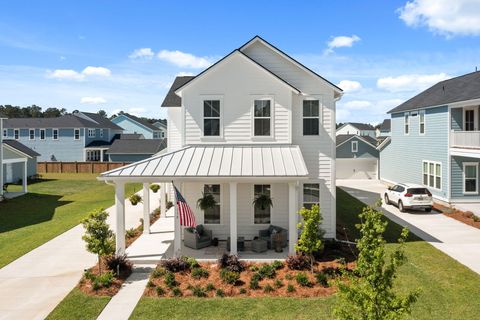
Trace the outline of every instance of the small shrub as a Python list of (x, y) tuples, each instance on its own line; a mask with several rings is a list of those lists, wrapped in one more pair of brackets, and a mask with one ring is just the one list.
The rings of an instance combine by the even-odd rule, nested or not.
[(473, 218), (474, 214), (473, 212), (469, 211), (465, 212), (463, 214), (464, 217), (469, 218)]
[(193, 295), (197, 297), (205, 297), (207, 296), (206, 289), (205, 289), (200, 286), (194, 286), (191, 290)]
[(245, 288), (240, 288), (239, 293), (242, 294), (246, 294), (247, 292)]
[(297, 283), (301, 286), (306, 287), (312, 286), (311, 285), (310, 281), (308, 277), (304, 272), (301, 272), (297, 274), (295, 278)]
[(192, 277), (197, 280), (202, 278), (208, 278), (209, 276), (209, 271), (203, 268), (194, 268), (191, 273)]
[(84, 274), (85, 279), (87, 279), (91, 281), (93, 281), (95, 277), (91, 272), (90, 270), (86, 270), (85, 269)]
[(168, 271), (167, 272), (166, 268), (162, 267), (157, 267), (152, 273), (152, 277), (155, 278), (159, 278), (165, 275)]
[(199, 268), (200, 266), (197, 260), (193, 257), (183, 257), (182, 259), (185, 261), (190, 269)]
[(292, 280), (293, 278), (294, 277), (290, 274), (286, 274), (285, 277), (286, 280)]
[(226, 269), (230, 271), (239, 273), (245, 270), (245, 263), (239, 260), (238, 256), (236, 255), (230, 255), (225, 253), (222, 256), (218, 261), (218, 267), (222, 269)]
[(257, 272), (253, 274), (251, 278), (252, 280), (259, 281), (263, 279), (263, 278), (260, 273)]
[(294, 256), (289, 256), (286, 260), (287, 267), (291, 270), (306, 270), (310, 268), (310, 263), (308, 258), (304, 255), (292, 255)]
[(155, 283), (154, 285), (153, 281), (149, 280), (147, 283), (147, 287), (150, 288), (151, 288), (155, 287)]
[(180, 288), (176, 287), (175, 286), (172, 290), (172, 295), (176, 297), (179, 297), (183, 295), (183, 294)]
[(221, 289), (217, 289), (216, 292), (216, 296), (219, 297), (224, 297), (225, 295), (224, 291)]
[(111, 271), (107, 271), (109, 272), (104, 272), (103, 274), (96, 276), (93, 279), (93, 286), (94, 290), (97, 290), (101, 288), (106, 288), (110, 287), (113, 282), (114, 278), (114, 273)]
[(261, 279), (270, 278), (275, 278), (276, 274), (276, 269), (272, 266), (274, 265), (265, 264), (260, 267), (257, 273), (263, 278)]
[(116, 255), (110, 255), (105, 258), (105, 262), (107, 266), (108, 269), (114, 272), (116, 276), (118, 276), (117, 271), (121, 272), (119, 273), (125, 272), (130, 273), (132, 269), (133, 265), (131, 261), (128, 260), (126, 255), (114, 256)]
[(473, 215), (472, 218), (474, 222), (479, 222), (480, 221), (480, 217), (476, 215)]
[(275, 280), (274, 284), (275, 288), (278, 288), (276, 289), (283, 287), (284, 284), (283, 283), (280, 279), (276, 279), (278, 280)]
[(240, 276), (239, 272), (230, 271), (226, 269), (222, 269), (220, 273), (220, 278), (221, 276), (222, 281), (228, 284), (232, 284), (232, 285), (236, 284), (240, 277)]
[(216, 288), (215, 287), (212, 283), (208, 283), (206, 286), (206, 290), (208, 291), (212, 291)]
[(325, 273), (321, 272), (315, 275), (317, 283), (323, 286), (324, 287), (329, 287), (328, 280), (329, 277)]
[(165, 295), (166, 291), (162, 287), (158, 286), (159, 287), (155, 287), (157, 288), (155, 289), (158, 296), (162, 296)]
[(172, 201), (168, 201), (166, 204), (166, 210), (168, 210), (173, 207), (173, 202)]
[(167, 287), (172, 288), (176, 287), (178, 284), (175, 278), (175, 274), (171, 272), (167, 272), (164, 277), (164, 282)]
[(264, 286), (263, 291), (266, 293), (270, 293), (274, 291), (275, 289), (269, 284), (268, 284)]
[(150, 188), (152, 191), (152, 192), (157, 193), (160, 188), (160, 185), (156, 184), (152, 184), (151, 183)]
[(334, 278), (341, 275), (342, 274), (342, 270), (340, 268), (334, 267), (328, 267), (322, 270), (322, 272), (326, 274), (328, 277), (329, 278)]
[(279, 270), (283, 268), (284, 267), (284, 263), (281, 261), (275, 260), (271, 265), (275, 270)]
[(253, 265), (248, 269), (253, 272), (257, 272), (259, 269), (260, 268), (256, 265)]
[(259, 281), (258, 279), (252, 277), (252, 279), (251, 279), (249, 284), (249, 288), (253, 290), (256, 290), (260, 288)]
[(287, 287), (287, 292), (290, 293), (294, 292), (295, 290), (294, 286), (292, 284), (288, 284)]
[(133, 206), (135, 206), (139, 203), (142, 202), (142, 197), (139, 195), (135, 193), (133, 194), (129, 197), (129, 199), (130, 201)]
[(169, 271), (174, 272), (176, 272), (185, 271), (189, 269), (189, 265), (185, 259), (176, 257), (177, 258), (173, 258), (162, 260), (161, 259), (160, 266), (163, 267)]
[(127, 239), (134, 238), (137, 234), (137, 230), (135, 228), (131, 228), (125, 231), (127, 232), (125, 234)]

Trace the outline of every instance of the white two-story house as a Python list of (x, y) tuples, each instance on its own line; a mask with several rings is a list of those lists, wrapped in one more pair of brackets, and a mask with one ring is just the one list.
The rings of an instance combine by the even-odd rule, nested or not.
[[(99, 178), (115, 183), (118, 201), (123, 195), (123, 183), (128, 182), (174, 182), (195, 214), (197, 223), (202, 224), (220, 240), (243, 238), (247, 241), (259, 236), (259, 231), (273, 225), (287, 230), (288, 248), (284, 254), (293, 253), (298, 238), (297, 221), (299, 208), (319, 204), (323, 220), (322, 228), (326, 231), (326, 237), (334, 239), (336, 226), (335, 157), (335, 105), (342, 95), (342, 90), (261, 38), (257, 36), (194, 77), (177, 77), (174, 82), (162, 105), (168, 112), (168, 152), (103, 174)], [(196, 203), (203, 193), (210, 193), (217, 199), (217, 206), (205, 212), (196, 207)], [(274, 205), (262, 210), (251, 205), (258, 194), (269, 194)], [(174, 252), (182, 251), (182, 230), (177, 220), (175, 226)], [(117, 230), (117, 252), (121, 253), (122, 240), (121, 231)], [(230, 253), (237, 254), (237, 241), (231, 241)], [(122, 204), (117, 204), (117, 215), (121, 217), (124, 213)]]

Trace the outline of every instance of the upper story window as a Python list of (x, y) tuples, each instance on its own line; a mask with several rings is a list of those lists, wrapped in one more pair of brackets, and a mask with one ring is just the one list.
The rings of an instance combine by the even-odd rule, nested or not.
[(161, 138), (164, 138), (165, 137), (165, 133), (163, 132), (161, 132)]
[(320, 121), (319, 114), (319, 100), (303, 100), (303, 135), (319, 135), (319, 127)]
[(204, 100), (203, 103), (204, 120), (203, 127), (203, 136), (220, 136), (220, 100)]
[(307, 209), (311, 209), (312, 205), (316, 204), (319, 205), (320, 203), (320, 197), (319, 184), (304, 184), (303, 187), (303, 207)]
[(355, 153), (356, 152), (358, 152), (358, 141), (352, 141), (351, 144), (351, 151)]
[(425, 134), (425, 110), (421, 110), (419, 113), (419, 133), (421, 134)]
[(52, 139), (54, 140), (58, 140), (58, 133), (59, 133), (58, 129), (52, 129)]
[(99, 136), (102, 137), (103, 137), (104, 133), (104, 129), (99, 129)]
[(29, 129), (29, 140), (34, 140), (35, 138), (35, 129)]
[(404, 134), (408, 135), (409, 133), (409, 125), (410, 119), (409, 114), (408, 112), (404, 114)]
[(215, 206), (204, 211), (204, 224), (220, 224), (221, 193), (221, 189), (219, 184), (206, 184), (208, 185), (204, 185), (204, 194), (207, 195), (207, 194), (211, 195), (215, 198), (216, 204)]
[(40, 140), (45, 140), (46, 136), (46, 130), (44, 129), (40, 129)]
[(17, 140), (19, 139), (19, 129), (14, 129), (14, 139)]
[(90, 138), (94, 138), (96, 135), (96, 130), (94, 129), (88, 129), (88, 137)]
[(74, 129), (74, 140), (80, 140), (80, 129)]
[(254, 136), (271, 136), (271, 117), (272, 111), (271, 113), (272, 99), (255, 99), (254, 102)]

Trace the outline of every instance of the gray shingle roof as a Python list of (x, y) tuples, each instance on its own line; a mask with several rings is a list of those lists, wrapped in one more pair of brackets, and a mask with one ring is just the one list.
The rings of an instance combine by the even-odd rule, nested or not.
[(391, 129), (391, 119), (384, 119), (384, 120), (380, 126), (380, 131), (390, 131)]
[(146, 120), (135, 116), (127, 113), (126, 113), (121, 114), (129, 118), (138, 123), (139, 123), (148, 128), (151, 130), (157, 131), (160, 129), (151, 123)]
[(128, 134), (120, 134), (118, 138), (124, 140), (134, 140), (145, 139), (145, 138), (143, 134), (130, 133)]
[(348, 135), (347, 135), (337, 135), (336, 138), (336, 146), (338, 146), (348, 140), (353, 137), (358, 137), (366, 141), (374, 146), (378, 145), (377, 144), (377, 140), (376, 139), (369, 136)]
[(167, 143), (166, 139), (150, 139), (130, 140), (126, 140), (118, 139), (113, 142), (111, 146), (107, 152), (109, 154), (154, 154), (160, 151), (165, 148)]
[(175, 93), (176, 90), (194, 78), (196, 77), (194, 76), (177, 76), (174, 81), (161, 105), (163, 107), (180, 107), (181, 105), (181, 97), (180, 97), (176, 94)]
[(102, 128), (107, 128), (115, 130), (123, 130), (123, 128), (122, 128), (108, 119), (96, 113), (82, 112), (82, 113), (90, 118), (94, 121), (98, 123)]
[(348, 124), (350, 124), (360, 130), (374, 130), (374, 128), (371, 124), (365, 123), (348, 122)]
[(447, 80), (441, 81), (391, 110), (388, 113), (402, 112), (426, 107), (439, 106), (455, 102), (470, 100), (480, 98), (480, 72), (473, 72)]
[(3, 140), (3, 143), (31, 157), (36, 157), (41, 155), (23, 144), (15, 140)]

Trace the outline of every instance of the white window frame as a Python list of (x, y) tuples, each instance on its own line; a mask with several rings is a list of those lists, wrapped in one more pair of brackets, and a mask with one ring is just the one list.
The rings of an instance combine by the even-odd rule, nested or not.
[[(322, 110), (323, 112), (322, 105), (322, 100), (318, 96), (316, 97), (309, 97), (302, 100), (302, 136), (306, 137), (313, 136), (311, 137), (316, 137), (320, 135), (320, 131), (322, 126), (323, 117), (322, 116)], [(318, 117), (314, 116), (305, 116), (303, 113), (303, 102), (306, 101), (312, 101), (310, 100), (317, 101), (318, 101), (318, 108), (319, 106), (318, 113)], [(319, 133), (317, 134), (313, 134), (305, 135), (304, 133), (304, 129), (303, 120), (306, 119), (315, 119), (318, 118)]]
[(99, 129), (99, 137), (103, 138), (104, 134), (103, 129)]
[(14, 135), (13, 135), (15, 140), (19, 140), (20, 136), (20, 130), (18, 129), (14, 129)]
[(409, 112), (405, 112), (404, 115), (404, 135), (409, 135), (410, 131), (410, 114)]
[[(39, 140), (45, 140), (46, 140), (46, 129), (39, 129)], [(43, 133), (43, 139), (42, 138), (42, 131)]]
[[(28, 134), (29, 140), (35, 140), (35, 138), (36, 134), (35, 129), (29, 129)], [(32, 130), (33, 132), (33, 138), (32, 135)]]
[(8, 129), (3, 129), (3, 137), (6, 138), (8, 137)]
[[(320, 207), (321, 198), (320, 183), (316, 181), (310, 181), (307, 183), (302, 184), (302, 205), (305, 209), (305, 204), (311, 204), (309, 205), (318, 204)], [(316, 185), (318, 186), (319, 196), (318, 202), (314, 202), (304, 201), (304, 195), (305, 197), (304, 189), (305, 185)]]
[(477, 108), (473, 107), (465, 107), (467, 108), (463, 108), (463, 123), (462, 125), (463, 131), (467, 131), (467, 128), (466, 115), (467, 111), (473, 111), (473, 130), (468, 130), (469, 131), (476, 131), (478, 127), (478, 113)]
[[(201, 117), (201, 131), (202, 129), (201, 135), (202, 133), (201, 140), (204, 141), (214, 141), (216, 140), (223, 139), (224, 135), (223, 131), (223, 125), (224, 121), (223, 117), (224, 111), (224, 102), (223, 95), (201, 95), (200, 103)], [(220, 114), (219, 121), (220, 119), (219, 130), (219, 135), (217, 136), (205, 136), (204, 133), (204, 120), (207, 119), (217, 119), (217, 117), (209, 117), (205, 118), (204, 115), (204, 101), (206, 101), (207, 100), (219, 100), (220, 102)]]
[[(80, 140), (81, 138), (81, 132), (79, 128), (75, 128), (74, 131), (74, 140)], [(76, 133), (78, 130), (78, 138), (76, 138)]]
[[(273, 96), (267, 95), (252, 95), (251, 104), (251, 116), (252, 114), (251, 121), (251, 136), (253, 140), (270, 139), (274, 138), (274, 123), (275, 105), (275, 101)], [(270, 117), (255, 117), (255, 100), (261, 100), (270, 101)], [(255, 119), (270, 119), (270, 135), (258, 135), (260, 136), (255, 135)]]
[[(95, 138), (96, 136), (96, 129), (88, 128), (88, 138)], [(92, 133), (93, 131), (93, 135)]]
[(351, 141), (351, 152), (354, 153), (358, 152), (358, 141)]
[[(268, 223), (255, 223), (255, 206), (252, 205), (251, 208), (252, 206), (251, 224), (255, 226), (268, 226), (272, 224), (272, 220), (274, 207), (270, 207), (270, 222)], [(272, 199), (272, 203), (273, 201), (273, 196), (272, 198), (273, 190), (273, 184), (271, 183), (253, 183), (251, 186), (251, 204), (255, 199), (255, 185), (269, 185), (270, 187), (270, 196)]]
[[(468, 195), (478, 195), (479, 193), (478, 187), (479, 187), (478, 181), (479, 175), (478, 171), (479, 165), (479, 163), (477, 162), (464, 162), (463, 165), (463, 180), (462, 178), (463, 185), (462, 190), (463, 188), (463, 194)], [(475, 179), (476, 185), (476, 191), (466, 191), (465, 189), (465, 185), (466, 179), (465, 172), (466, 166), (474, 166), (476, 169), (476, 175)]]
[[(418, 114), (419, 116), (419, 135), (425, 135), (426, 133), (426, 111), (424, 110), (420, 110)], [(423, 123), (423, 133), (421, 129)], [(423, 117), (423, 122), (422, 119), (422, 115)]]
[(205, 220), (205, 214), (203, 210), (202, 209), (202, 214), (203, 224), (209, 226), (216, 226), (223, 225), (224, 221), (223, 220), (223, 203), (222, 199), (223, 195), (223, 184), (219, 183), (206, 183), (204, 184), (203, 185), (203, 191), (205, 191), (205, 185), (219, 185), (220, 187), (220, 202), (219, 202), (216, 204), (220, 206), (220, 221), (218, 224), (206, 223)]
[[(430, 188), (441, 191), (442, 189), (443, 178), (442, 175), (442, 163), (440, 162), (427, 160), (423, 160), (422, 163), (422, 184), (427, 187)], [(424, 170), (424, 166), (425, 162), (427, 165), (427, 184), (425, 184), (423, 178), (425, 173)], [(436, 166), (439, 165), (440, 167), (440, 174), (438, 177), (436, 174)], [(440, 178), (439, 188), (436, 188), (436, 182), (437, 178)], [(433, 176), (433, 186), (430, 185), (430, 176)], [(433, 175), (430, 171), (431, 164), (433, 164)]]
[[(58, 140), (59, 136), (59, 129), (57, 128), (53, 128), (52, 131), (52, 140)], [(55, 139), (55, 130), (57, 132), (57, 136), (56, 134), (57, 137)]]

